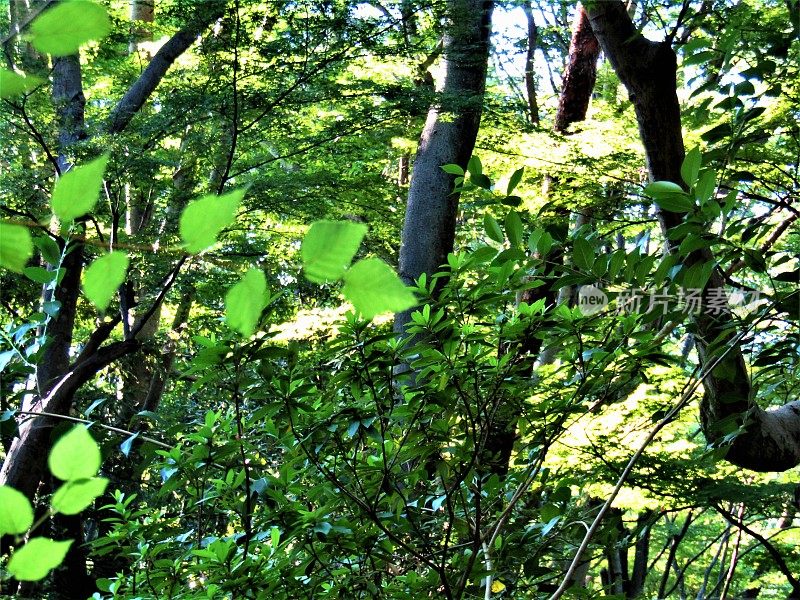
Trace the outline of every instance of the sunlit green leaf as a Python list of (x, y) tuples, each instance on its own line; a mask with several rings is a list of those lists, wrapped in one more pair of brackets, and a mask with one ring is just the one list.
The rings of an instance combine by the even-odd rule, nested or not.
[(453, 164), (447, 164), (440, 167), (443, 171), (449, 174), (460, 176), (464, 176), (464, 170), (459, 165)]
[(511, 245), (514, 246), (518, 246), (522, 244), (523, 234), (523, 225), (520, 217), (518, 213), (514, 211), (510, 211), (505, 218), (505, 231)]
[(0, 222), (0, 265), (12, 271), (20, 273), (22, 272), (27, 262), (33, 254), (33, 242), (28, 228), (24, 226), (8, 223)]
[(84, 292), (89, 299), (99, 310), (104, 311), (108, 306), (115, 292), (125, 280), (129, 263), (127, 255), (123, 252), (114, 251), (95, 260), (86, 270), (84, 274), (83, 284)]
[(181, 214), (179, 226), (181, 236), (188, 252), (197, 253), (215, 244), (219, 233), (226, 227), (234, 222), (239, 205), (247, 189), (242, 188), (220, 196), (214, 195), (206, 195), (190, 203)]
[(593, 264), (595, 259), (594, 248), (588, 241), (582, 238), (578, 238), (574, 240), (573, 249), (573, 258), (575, 265), (582, 269), (587, 271), (591, 270)]
[(105, 8), (98, 4), (87, 0), (69, 0), (57, 4), (53, 7), (48, 9), (35, 19), (30, 28), (31, 33), (30, 38), (34, 47), (41, 52), (57, 56), (64, 56), (76, 53), (82, 45), (91, 40), (99, 40), (105, 37), (111, 31), (111, 23)]
[(366, 225), (345, 221), (324, 221), (313, 222), (303, 240), (301, 248), (301, 254), (305, 275), (310, 281), (317, 283), (336, 280), (342, 277), (346, 268), (350, 265), (367, 230)]
[(62, 563), (73, 540), (57, 541), (42, 537), (36, 537), (31, 539), (21, 548), (15, 551), (7, 565), (8, 572), (20, 581), (37, 581), (47, 576), (50, 571)]
[(48, 461), (49, 468), (53, 475), (62, 480), (67, 481), (90, 478), (96, 475), (101, 464), (101, 455), (99, 447), (85, 426), (77, 425), (59, 439), (52, 448)]
[(52, 209), (55, 215), (63, 221), (70, 221), (86, 214), (91, 211), (97, 201), (102, 185), (103, 177), (109, 157), (106, 153), (98, 158), (82, 165), (76, 166), (60, 177), (56, 183), (52, 198)]
[(32, 76), (24, 76), (9, 70), (0, 68), (0, 99), (3, 99), (18, 95), (34, 88), (44, 81), (40, 78)]
[(505, 239), (501, 228), (498, 222), (491, 215), (485, 214), (484, 217), (484, 229), (489, 238), (498, 243), (503, 243)]
[(108, 479), (101, 477), (86, 478), (68, 481), (58, 488), (52, 497), (51, 504), (53, 511), (69, 515), (77, 514), (89, 506), (98, 497), (104, 493), (108, 483)]
[(372, 319), (375, 315), (387, 312), (400, 312), (416, 305), (417, 301), (412, 292), (386, 263), (376, 258), (368, 258), (358, 262), (349, 269), (344, 275), (345, 284), (343, 291), (345, 296), (366, 319)]
[(687, 153), (683, 161), (681, 168), (681, 175), (684, 181), (688, 186), (693, 187), (697, 180), (702, 162), (702, 156), (698, 147), (695, 147)]
[(255, 331), (260, 315), (268, 300), (266, 279), (262, 271), (257, 269), (250, 269), (240, 281), (229, 290), (225, 297), (226, 319), (228, 326), (245, 336), (250, 336)]
[(524, 167), (523, 167), (516, 170), (512, 175), (509, 180), (506, 195), (511, 195), (514, 190), (522, 179), (524, 172)]
[(13, 488), (4, 485), (0, 487), (0, 535), (11, 534), (21, 534), (26, 532), (32, 525), (34, 516), (32, 507), (29, 501), (24, 494)]

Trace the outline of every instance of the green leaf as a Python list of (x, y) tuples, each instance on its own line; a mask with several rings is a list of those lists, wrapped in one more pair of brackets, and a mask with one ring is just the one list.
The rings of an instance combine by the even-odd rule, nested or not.
[(206, 195), (190, 203), (181, 214), (179, 226), (180, 234), (189, 253), (196, 254), (216, 243), (219, 233), (226, 227), (234, 222), (239, 205), (246, 192), (245, 187), (220, 196), (214, 195)]
[(51, 451), (47, 462), (53, 475), (62, 480), (68, 481), (95, 477), (101, 465), (101, 455), (99, 447), (85, 426), (78, 425), (58, 439)]
[(0, 222), (0, 265), (14, 272), (21, 273), (33, 253), (33, 242), (28, 228), (24, 226), (8, 223)]
[(62, 563), (67, 552), (73, 540), (57, 541), (42, 537), (37, 537), (29, 540), (21, 549), (15, 551), (7, 565), (8, 572), (19, 581), (36, 581), (44, 578), (54, 568)]
[(31, 42), (35, 48), (41, 52), (50, 54), (54, 56), (64, 56), (76, 53), (82, 45), (89, 41), (103, 39), (111, 30), (111, 23), (105, 8), (96, 3), (85, 0), (70, 0), (59, 4), (45, 12), (35, 19), (31, 26)]
[(61, 249), (55, 241), (48, 236), (44, 235), (34, 238), (33, 243), (39, 249), (43, 259), (51, 265), (55, 265), (59, 263), (61, 259)]
[(57, 271), (51, 271), (41, 267), (27, 267), (23, 270), (23, 274), (34, 282), (46, 285), (50, 284), (58, 275)]
[(340, 279), (352, 261), (367, 230), (366, 225), (345, 221), (329, 221), (325, 220), (313, 223), (302, 241), (301, 254), (306, 278), (315, 283), (321, 283)]
[(472, 179), (477, 178), (482, 174), (482, 166), (480, 158), (477, 155), (473, 155), (468, 162), (467, 169)]
[(441, 166), (441, 169), (446, 173), (458, 176), (464, 176), (464, 170), (459, 165), (453, 164), (446, 164)]
[(34, 516), (32, 507), (28, 499), (22, 493), (15, 489), (8, 486), (2, 485), (0, 488), (0, 535), (25, 533), (32, 525)]
[(512, 175), (509, 180), (509, 181), (506, 193), (507, 196), (510, 196), (522, 179), (524, 172), (524, 167), (523, 167), (516, 170)]
[(68, 221), (73, 220), (84, 215), (92, 210), (98, 198), (102, 185), (103, 177), (109, 158), (107, 153), (98, 158), (85, 164), (74, 167), (60, 177), (56, 183), (52, 198), (52, 209), (55, 215), (62, 221)]
[(488, 214), (484, 214), (484, 228), (489, 238), (499, 243), (503, 243), (505, 239), (500, 226), (496, 219)]
[(684, 191), (679, 184), (669, 181), (656, 181), (651, 183), (644, 189), (644, 193), (655, 199), (665, 196), (684, 193)]
[(25, 92), (35, 87), (44, 81), (40, 78), (31, 76), (24, 76), (9, 70), (0, 68), (0, 99), (8, 98)]
[(695, 197), (700, 204), (706, 203), (712, 196), (716, 187), (716, 172), (710, 169), (708, 169), (701, 174), (695, 188)]
[(592, 245), (586, 240), (582, 238), (578, 238), (574, 240), (573, 249), (573, 260), (575, 265), (582, 269), (587, 271), (591, 270), (593, 264), (595, 260), (594, 249)]
[(260, 269), (250, 269), (240, 281), (229, 290), (225, 297), (226, 321), (229, 327), (247, 337), (254, 333), (262, 311), (267, 303), (268, 299), (266, 278)]
[(683, 161), (681, 168), (681, 175), (684, 181), (689, 187), (693, 187), (697, 180), (702, 162), (702, 156), (698, 147), (695, 147), (687, 153)]
[(512, 246), (518, 246), (522, 243), (523, 237), (523, 225), (520, 217), (518, 213), (514, 211), (510, 211), (505, 218), (505, 226), (506, 234)]
[(369, 320), (378, 314), (386, 312), (400, 312), (416, 305), (417, 301), (410, 289), (404, 284), (391, 267), (379, 259), (375, 258), (368, 258), (358, 262), (345, 272), (343, 294), (364, 317)]
[(83, 279), (83, 288), (86, 295), (89, 299), (100, 311), (104, 311), (108, 306), (115, 292), (125, 280), (129, 263), (126, 253), (115, 251), (96, 259), (86, 270)]
[(68, 515), (72, 515), (77, 514), (92, 504), (95, 499), (104, 493), (109, 480), (102, 477), (92, 477), (88, 478), (68, 481), (61, 486), (54, 494), (51, 500), (51, 508), (56, 512)]

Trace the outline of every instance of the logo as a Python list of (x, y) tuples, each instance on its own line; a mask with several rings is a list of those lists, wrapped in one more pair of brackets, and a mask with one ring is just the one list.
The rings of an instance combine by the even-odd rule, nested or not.
[(591, 285), (580, 286), (578, 293), (578, 306), (583, 315), (590, 316), (598, 313), (608, 305), (608, 297), (602, 290), (595, 286)]

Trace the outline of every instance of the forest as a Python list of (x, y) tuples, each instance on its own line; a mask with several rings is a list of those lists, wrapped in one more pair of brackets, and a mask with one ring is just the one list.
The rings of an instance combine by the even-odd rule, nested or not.
[(168, 0), (4, 0), (0, 18), (0, 462), (0, 598), (107, 599), (537, 599), (800, 599), (800, 0)]

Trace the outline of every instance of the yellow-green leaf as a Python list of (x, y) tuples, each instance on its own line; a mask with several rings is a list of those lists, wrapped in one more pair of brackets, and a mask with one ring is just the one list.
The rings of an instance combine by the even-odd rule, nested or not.
[(83, 281), (84, 292), (89, 299), (100, 311), (104, 311), (108, 306), (115, 292), (124, 281), (126, 276), (129, 263), (127, 255), (123, 252), (114, 251), (97, 259), (85, 270)]
[(370, 319), (381, 313), (402, 311), (417, 305), (417, 300), (410, 290), (387, 264), (376, 258), (369, 258), (358, 262), (345, 272), (344, 277), (345, 283), (343, 291), (345, 296), (366, 319)]
[(63, 221), (73, 220), (91, 211), (97, 201), (102, 185), (103, 177), (109, 157), (105, 154), (98, 158), (83, 165), (75, 166), (59, 178), (55, 186), (52, 197), (52, 209), (55, 215)]
[(53, 511), (64, 514), (71, 515), (77, 514), (89, 506), (98, 497), (104, 493), (108, 483), (108, 479), (101, 477), (93, 477), (89, 478), (68, 481), (61, 486), (54, 494), (51, 501), (51, 506)]
[(21, 273), (33, 253), (33, 242), (28, 228), (24, 226), (8, 223), (4, 223), (0, 222), (0, 265), (12, 271)]
[(301, 256), (306, 278), (315, 283), (321, 283), (340, 279), (351, 262), (356, 253), (361, 242), (367, 231), (367, 227), (362, 224), (345, 221), (332, 221), (324, 220), (313, 223), (303, 240), (301, 248)]
[(0, 535), (11, 534), (21, 534), (26, 532), (32, 525), (34, 516), (32, 507), (29, 501), (24, 494), (13, 488), (4, 485), (0, 487)]
[(226, 319), (228, 326), (245, 336), (250, 336), (254, 332), (261, 314), (268, 301), (267, 286), (263, 272), (257, 269), (250, 269), (238, 283), (229, 290), (225, 297)]
[(15, 551), (7, 565), (8, 572), (20, 581), (37, 581), (47, 576), (50, 571), (62, 563), (67, 552), (73, 540), (57, 541), (42, 537), (37, 537), (30, 540), (21, 548)]
[(49, 455), (48, 464), (53, 475), (62, 480), (69, 481), (95, 477), (101, 465), (101, 455), (99, 447), (85, 426), (78, 425), (62, 436), (53, 447)]
[(24, 76), (9, 70), (0, 68), (0, 99), (11, 97), (27, 91), (42, 83), (43, 79), (32, 76)]
[(247, 189), (242, 188), (221, 196), (207, 195), (190, 203), (181, 214), (179, 227), (181, 236), (188, 252), (197, 253), (215, 244), (220, 231), (234, 222), (238, 207)]
[(76, 53), (82, 45), (91, 40), (99, 40), (105, 37), (111, 31), (111, 23), (106, 9), (97, 3), (86, 0), (69, 0), (60, 3), (42, 13), (31, 25), (31, 42), (38, 51), (57, 56), (64, 56)]

